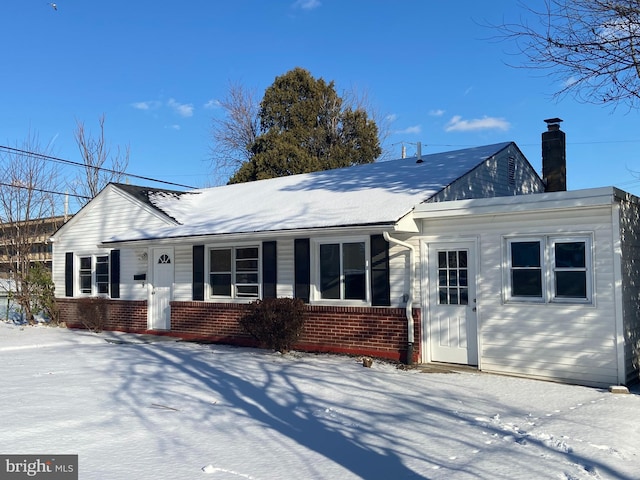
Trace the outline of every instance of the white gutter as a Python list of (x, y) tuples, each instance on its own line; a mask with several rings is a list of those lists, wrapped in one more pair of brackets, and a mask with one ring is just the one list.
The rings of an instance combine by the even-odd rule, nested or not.
[(415, 248), (411, 245), (391, 237), (387, 231), (383, 231), (383, 237), (388, 242), (397, 244), (408, 249), (409, 253), (409, 287), (408, 296), (406, 304), (407, 334), (408, 341), (407, 348), (407, 364), (411, 366), (413, 358), (414, 332), (414, 324), (412, 312), (414, 296), (413, 296), (415, 273)]

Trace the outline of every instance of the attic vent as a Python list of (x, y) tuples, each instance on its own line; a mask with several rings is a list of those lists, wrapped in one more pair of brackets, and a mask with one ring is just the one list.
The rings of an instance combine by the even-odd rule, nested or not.
[(508, 170), (507, 174), (508, 178), (508, 184), (511, 186), (515, 185), (515, 157), (511, 156), (509, 157), (508, 158)]

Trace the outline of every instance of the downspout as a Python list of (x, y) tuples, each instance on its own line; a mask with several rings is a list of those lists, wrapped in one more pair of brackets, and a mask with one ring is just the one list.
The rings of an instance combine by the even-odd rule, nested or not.
[(397, 244), (408, 249), (409, 253), (409, 290), (406, 305), (407, 333), (407, 365), (412, 365), (413, 361), (414, 331), (414, 324), (412, 312), (413, 304), (413, 288), (415, 276), (415, 264), (414, 260), (415, 256), (415, 250), (413, 246), (407, 243), (391, 237), (387, 231), (383, 231), (383, 238), (388, 242)]

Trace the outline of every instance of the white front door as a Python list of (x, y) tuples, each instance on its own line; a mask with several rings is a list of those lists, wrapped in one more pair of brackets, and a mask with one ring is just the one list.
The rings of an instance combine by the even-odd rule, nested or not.
[(173, 249), (169, 248), (159, 248), (153, 249), (152, 264), (152, 270), (153, 280), (150, 289), (148, 328), (152, 330), (170, 330), (170, 304), (172, 297), (172, 290), (174, 279), (174, 266)]
[(478, 365), (477, 317), (476, 312), (476, 279), (475, 266), (476, 250), (474, 242), (459, 242), (454, 243), (428, 244), (428, 272), (429, 277), (428, 288), (428, 331), (431, 361), (472, 365)]

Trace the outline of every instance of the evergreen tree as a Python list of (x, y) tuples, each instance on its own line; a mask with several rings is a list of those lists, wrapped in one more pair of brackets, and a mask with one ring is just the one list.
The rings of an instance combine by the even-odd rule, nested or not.
[(327, 83), (322, 79), (315, 79), (306, 69), (296, 68), (286, 74), (276, 78), (275, 83), (266, 90), (259, 111), (260, 133), (248, 148), (250, 156), (230, 179), (228, 183), (239, 183), (269, 178), (343, 167), (373, 162), (381, 153), (377, 127), (364, 110), (344, 107), (343, 101), (336, 93), (333, 82)]

